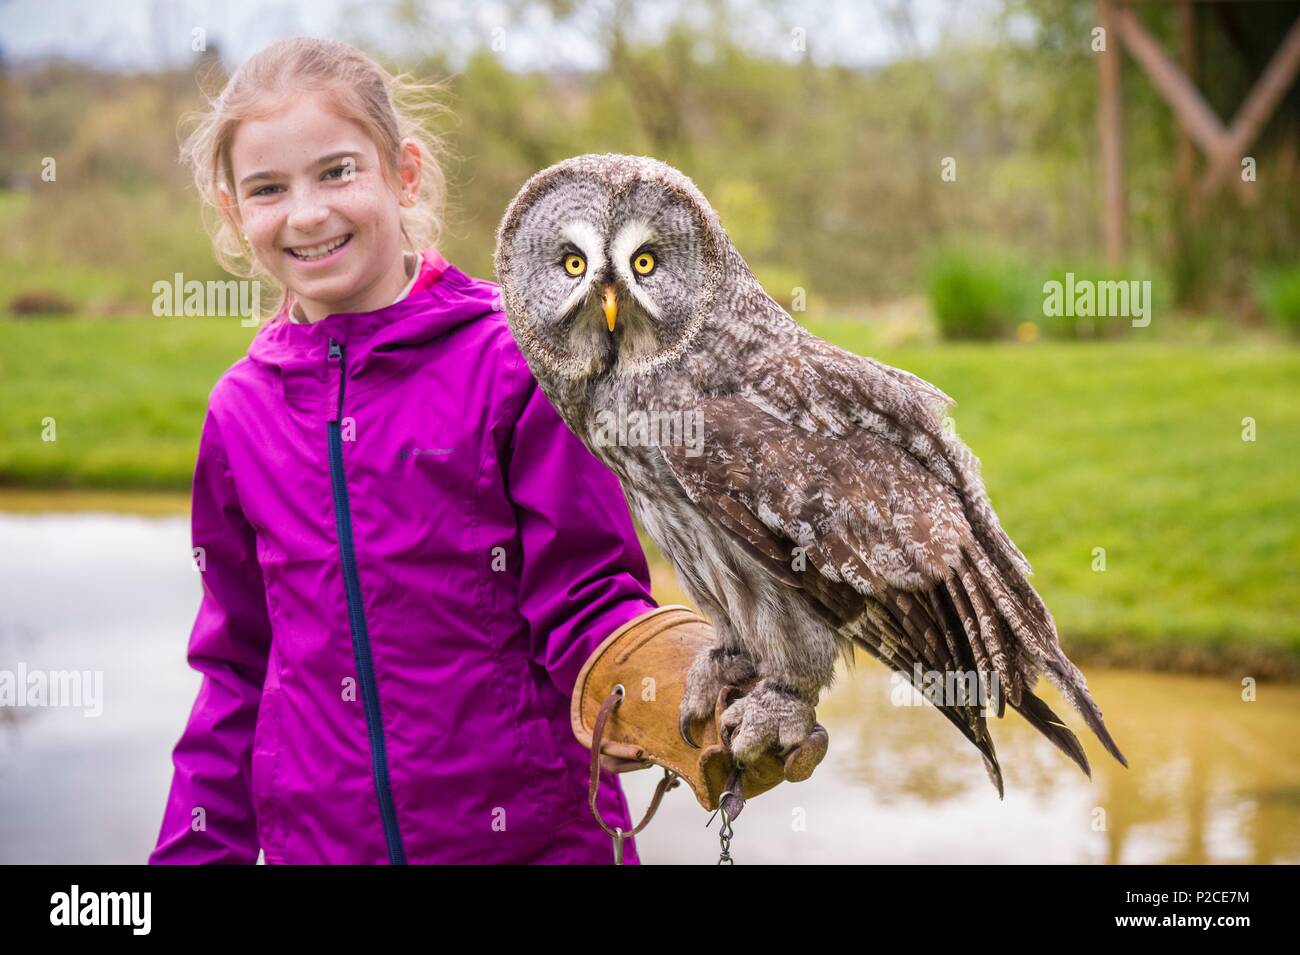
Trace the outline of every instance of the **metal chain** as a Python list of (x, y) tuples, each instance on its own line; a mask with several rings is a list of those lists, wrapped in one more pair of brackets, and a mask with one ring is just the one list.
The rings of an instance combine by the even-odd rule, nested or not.
[(713, 819), (720, 813), (722, 817), (722, 823), (719, 835), (721, 850), (717, 865), (734, 865), (735, 861), (730, 854), (730, 842), (734, 835), (730, 817), (725, 808), (725, 798), (732, 794), (728, 791), (723, 793), (720, 799), (718, 808), (706, 823), (706, 827), (711, 824)]
[(717, 865), (734, 865), (735, 863), (730, 854), (730, 843), (733, 833), (730, 821), (725, 811), (722, 811), (723, 821), (722, 827), (720, 831), (720, 842), (721, 850)]

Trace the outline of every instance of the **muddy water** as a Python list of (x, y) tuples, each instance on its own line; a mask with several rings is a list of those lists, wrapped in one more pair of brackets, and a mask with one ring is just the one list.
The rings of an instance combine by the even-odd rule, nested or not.
[[(894, 706), (888, 673), (863, 657), (854, 672), (843, 673), (818, 710), (832, 740), (829, 755), (810, 782), (784, 785), (751, 802), (735, 825), (732, 853), (738, 862), (1004, 862), (1101, 863), (1300, 862), (1300, 687), (1262, 684), (1254, 702), (1243, 701), (1240, 677), (1198, 678), (1085, 668), (1092, 688), (1131, 767), (1121, 768), (1089, 737), (1050, 687), (1042, 695), (1083, 737), (1094, 772), (1091, 781), (1010, 710), (992, 727), (1007, 787), (1000, 802), (974, 749), (929, 706)], [(0, 669), (89, 670), (103, 672), (102, 715), (71, 707), (0, 707), (0, 862), (142, 862), (153, 847), (170, 779), (170, 753), (194, 701), (200, 679), (184, 662), (184, 648), (201, 589), (190, 561), (184, 499), (152, 500), (150, 516), (96, 512), (45, 513), (41, 507), (67, 505), (33, 495), (22, 513), (0, 513)], [(672, 792), (638, 843), (645, 863), (716, 861), (718, 828), (683, 787)], [(647, 804), (658, 770), (622, 777), (635, 814)], [(664, 601), (679, 599), (661, 567), (655, 578)], [(97, 498), (91, 506), (106, 509), (132, 506), (130, 501)]]
[[(1091, 738), (1053, 690), (1044, 688), (1042, 696), (1081, 736), (1093, 769), (1091, 781), (1011, 710), (991, 727), (1005, 779), (1005, 800), (999, 801), (975, 749), (932, 708), (893, 706), (890, 678), (877, 664), (864, 660), (825, 697), (818, 711), (831, 736), (830, 753), (810, 781), (778, 787), (748, 805), (734, 826), (733, 855), (739, 862), (1300, 863), (1300, 688), (1265, 684), (1254, 702), (1244, 702), (1237, 681), (1094, 669), (1087, 671), (1089, 683), (1130, 766), (1125, 770)], [(716, 861), (718, 822), (705, 830), (706, 815), (688, 796), (675, 791), (639, 843), (645, 861)], [(647, 803), (654, 779), (648, 772), (624, 778), (636, 813)]]

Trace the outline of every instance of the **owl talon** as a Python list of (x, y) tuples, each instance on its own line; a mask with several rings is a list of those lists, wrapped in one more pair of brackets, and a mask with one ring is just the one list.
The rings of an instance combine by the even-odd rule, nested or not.
[(749, 694), (737, 700), (724, 712), (719, 731), (724, 740), (729, 738), (731, 752), (738, 766), (756, 764), (767, 752), (781, 757), (787, 754), (809, 737), (815, 726), (815, 711), (813, 705), (792, 690), (766, 679), (759, 682)]
[(691, 731), (692, 724), (702, 723), (714, 716), (719, 693), (728, 685), (739, 685), (753, 679), (755, 670), (753, 662), (745, 652), (723, 647), (714, 647), (700, 652), (695, 658), (686, 676), (684, 692), (679, 711), (679, 730), (684, 741), (694, 748), (700, 748)]
[(683, 740), (692, 748), (699, 749), (700, 745), (695, 741), (690, 731), (691, 718), (687, 713), (682, 713), (679, 718), (679, 731)]

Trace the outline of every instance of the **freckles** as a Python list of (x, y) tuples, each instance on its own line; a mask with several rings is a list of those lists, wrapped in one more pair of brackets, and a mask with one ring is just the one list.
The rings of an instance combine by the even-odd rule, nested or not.
[(376, 223), (384, 219), (383, 207), (386, 197), (373, 186), (356, 183), (343, 194), (338, 195), (330, 205), (350, 221), (359, 225)]
[(252, 209), (245, 212), (243, 220), (244, 226), (242, 231), (248, 234), (251, 241), (255, 244), (269, 243), (274, 237), (276, 222), (275, 217), (263, 209)]

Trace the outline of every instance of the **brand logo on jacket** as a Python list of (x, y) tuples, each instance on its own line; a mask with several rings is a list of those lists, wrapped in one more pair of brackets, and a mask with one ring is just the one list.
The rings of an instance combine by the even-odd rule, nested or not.
[(432, 456), (443, 456), (451, 454), (453, 449), (449, 448), (416, 448), (412, 449), (403, 449), (398, 451), (398, 460), (405, 460), (413, 457)]

